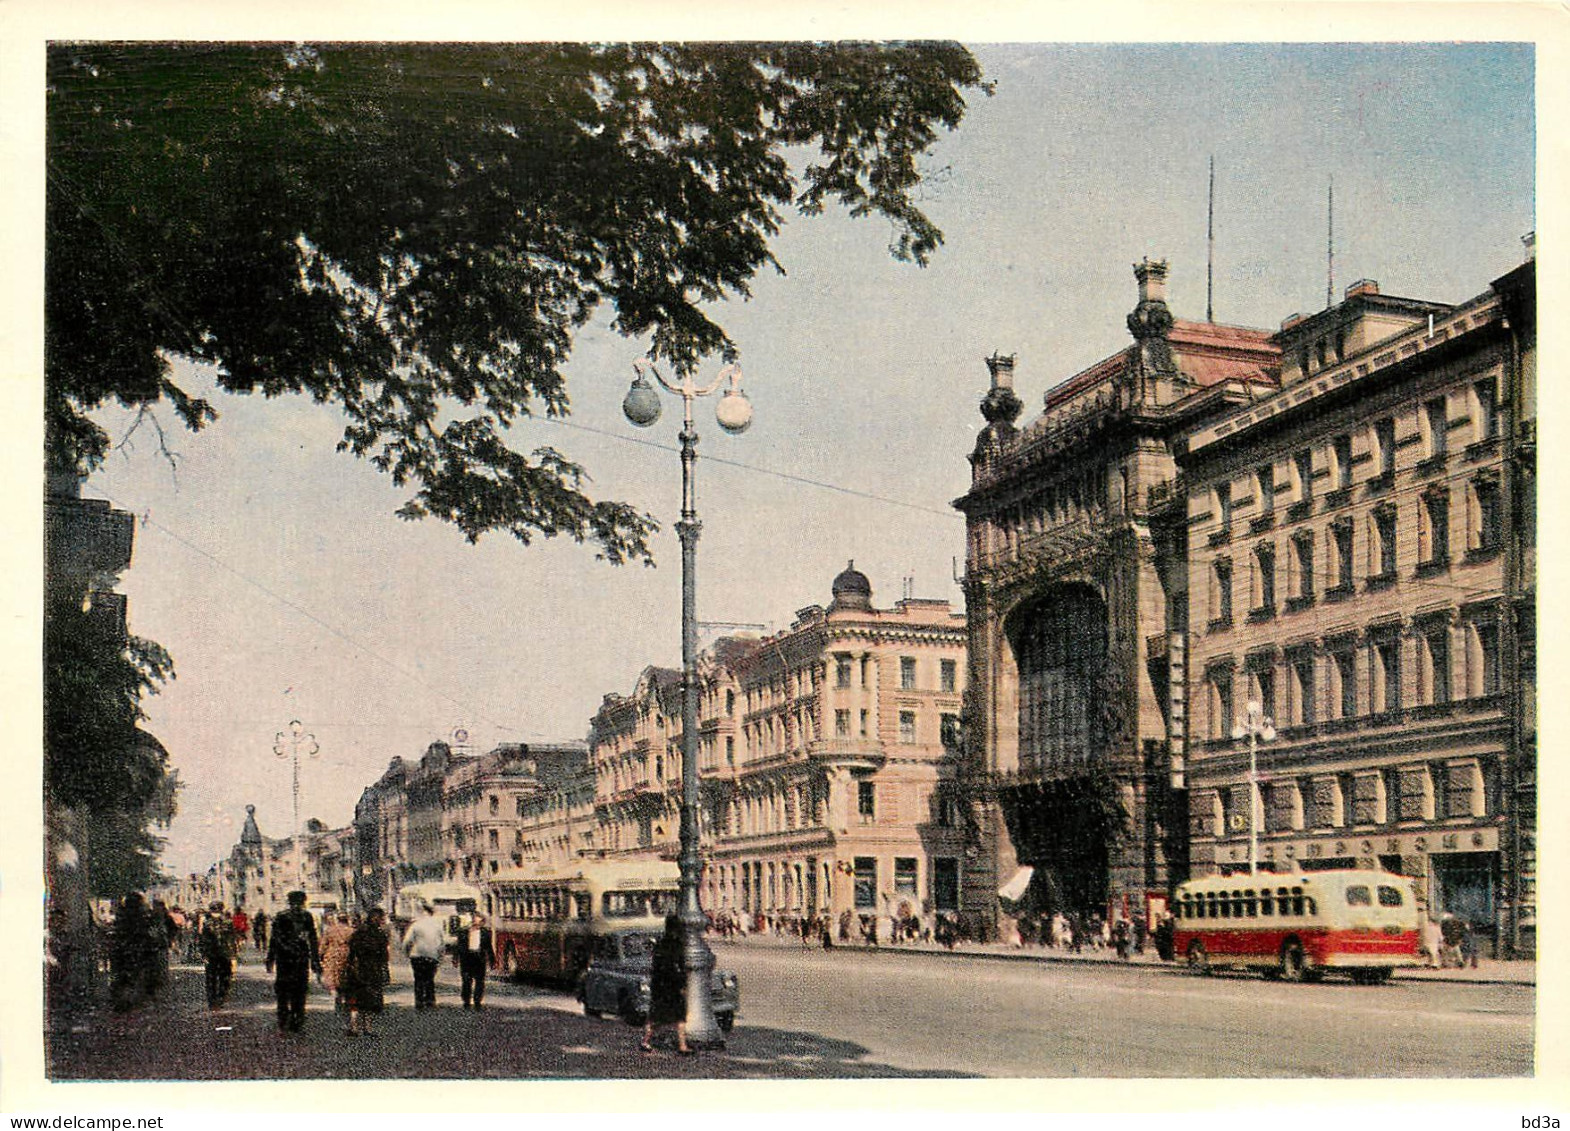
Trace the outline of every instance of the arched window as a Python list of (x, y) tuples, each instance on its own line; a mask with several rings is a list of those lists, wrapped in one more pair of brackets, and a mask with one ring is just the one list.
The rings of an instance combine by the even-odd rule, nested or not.
[(1028, 607), (1014, 619), (1011, 635), (1019, 673), (1020, 759), (1022, 767), (1090, 759), (1095, 745), (1092, 704), (1096, 701), (1098, 683), (1104, 669), (1106, 649), (1106, 609), (1100, 598), (1085, 588), (1062, 589)]

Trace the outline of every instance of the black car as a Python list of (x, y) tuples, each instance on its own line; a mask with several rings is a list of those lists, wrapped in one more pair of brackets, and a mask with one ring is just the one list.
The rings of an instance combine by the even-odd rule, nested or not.
[[(648, 1012), (654, 948), (660, 936), (659, 932), (647, 930), (623, 930), (601, 935), (595, 940), (590, 962), (580, 985), (579, 996), (586, 1014), (595, 1018), (608, 1013), (621, 1017), (630, 1024), (641, 1024)], [(733, 1028), (739, 1007), (739, 988), (736, 974), (716, 968), (712, 974), (711, 992), (716, 1023), (727, 1033)]]

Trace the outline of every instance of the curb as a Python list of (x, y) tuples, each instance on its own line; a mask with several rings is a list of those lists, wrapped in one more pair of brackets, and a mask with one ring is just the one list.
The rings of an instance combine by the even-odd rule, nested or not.
[[(865, 953), (960, 957), (1003, 962), (1025, 962), (1147, 970), (1154, 973), (1188, 974), (1183, 963), (1140, 958), (1130, 961), (1034, 951), (981, 951), (958, 948), (952, 950), (927, 946), (910, 947), (906, 946), (870, 947), (863, 944), (836, 944), (833, 949)], [(1454, 975), (1428, 972), (1426, 967), (1397, 967), (1392, 974), (1392, 980), (1437, 983), (1536, 987), (1535, 969), (1530, 981), (1474, 975)], [(791, 940), (756, 943), (734, 940), (719, 940), (710, 937), (711, 946), (788, 950), (795, 949), (820, 951), (818, 944), (803, 947)]]

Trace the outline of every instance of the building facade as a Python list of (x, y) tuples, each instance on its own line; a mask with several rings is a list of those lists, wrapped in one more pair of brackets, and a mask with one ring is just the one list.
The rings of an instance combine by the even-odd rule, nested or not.
[(1157, 522), (1159, 491), (1174, 475), (1174, 443), (1191, 415), (1209, 405), (1224, 382), (1268, 393), (1276, 388), (1280, 353), (1264, 331), (1175, 320), (1165, 302), (1166, 263), (1146, 261), (1135, 266), (1139, 301), (1127, 320), (1134, 344), (1050, 389), (1041, 414), (1020, 429), (1011, 356), (988, 359), (993, 384), (981, 407), (987, 422), (972, 453), (972, 489), (954, 504), (967, 516), (966, 596), (969, 625), (970, 694), (964, 779), (970, 816), (982, 849), (973, 859), (965, 915), (973, 931), (988, 938), (996, 928), (1000, 888), (1038, 911), (1104, 912), (1114, 906), (1130, 912), (1165, 893), (1186, 859), (1187, 819), (1181, 748), (1171, 743), (1173, 714), (1182, 715), (1181, 635), (1185, 596), (1182, 554)]
[[(956, 504), (968, 517), (967, 573), (971, 678), (963, 787), (979, 840), (969, 913), (984, 932), (1000, 885), (1041, 905), (1119, 912), (1143, 895), (1147, 910), (1184, 876), (1248, 868), (1252, 837), (1262, 868), (1381, 866), (1419, 877), (1431, 913), (1448, 911), (1476, 922), (1506, 955), (1535, 947), (1535, 290), (1530, 262), (1460, 306), (1386, 296), (1370, 281), (1354, 284), (1335, 307), (1268, 332), (1175, 320), (1162, 295), (1165, 263), (1135, 266), (1140, 301), (1128, 319), (1133, 345), (1049, 390), (1041, 417), (1018, 429), (1011, 358), (994, 357), (970, 492)], [(1259, 774), (1250, 784), (1250, 731)]]
[[(1535, 738), (1531, 719), (1534, 580), (1531, 465), (1521, 443), (1534, 435), (1535, 316), (1529, 263), (1469, 302), (1454, 306), (1383, 296), (1373, 282), (1354, 283), (1341, 303), (1312, 317), (1287, 319), (1275, 339), (1283, 356), (1281, 389), (1195, 427), (1185, 436), (1173, 504), (1189, 544), (1190, 669), (1194, 694), (1188, 758), (1192, 868), (1201, 874), (1247, 868), (1251, 834), (1265, 867), (1381, 867), (1417, 877), (1432, 914), (1448, 912), (1472, 921), (1509, 954), (1533, 949), (1535, 929)], [(1249, 739), (1234, 737), (1251, 705), (1274, 722), (1275, 740), (1255, 743), (1256, 783), (1249, 783)]]

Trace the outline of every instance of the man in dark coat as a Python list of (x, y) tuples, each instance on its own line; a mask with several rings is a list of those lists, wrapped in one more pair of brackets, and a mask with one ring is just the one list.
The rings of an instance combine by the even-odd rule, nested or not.
[(322, 969), (314, 920), (305, 908), (306, 894), (299, 890), (288, 893), (288, 908), (277, 915), (273, 921), (265, 964), (268, 972), (275, 972), (275, 988), (279, 1031), (300, 1031), (303, 1025), (305, 1000), (311, 971), (321, 974)]
[(225, 1004), (232, 984), (234, 958), (237, 947), (229, 917), (225, 915), (222, 903), (214, 903), (204, 920), (199, 937), (199, 946), (205, 965), (206, 996), (209, 1009), (219, 1009)]
[(482, 1008), (487, 968), (495, 962), (491, 931), (483, 914), (477, 912), (472, 915), (469, 927), (459, 932), (455, 944), (455, 958), (461, 975), (461, 997), (463, 1008), (470, 1008), (471, 998), (474, 1009)]

